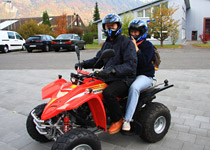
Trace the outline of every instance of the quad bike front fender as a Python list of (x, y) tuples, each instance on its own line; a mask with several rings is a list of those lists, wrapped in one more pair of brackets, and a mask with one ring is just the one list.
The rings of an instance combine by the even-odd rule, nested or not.
[(81, 97), (71, 101), (71, 102), (64, 105), (57, 109), (64, 111), (62, 110), (70, 110), (78, 108), (78, 107), (87, 102), (92, 113), (96, 126), (101, 129), (105, 131), (105, 132), (107, 131), (106, 120), (106, 115), (103, 103), (100, 97), (97, 95), (93, 93), (88, 93), (90, 94), (85, 94), (85, 95)]
[(54, 94), (58, 92), (61, 86), (65, 83), (67, 83), (67, 81), (63, 79), (60, 79), (56, 80), (47, 85), (43, 88), (42, 89), (42, 99), (52, 98)]
[[(101, 129), (105, 131), (105, 132), (107, 131), (106, 120), (106, 115), (103, 103), (100, 97), (97, 95), (93, 93), (87, 93), (82, 96), (71, 100), (71, 99), (67, 101), (66, 102), (65, 104), (59, 107), (52, 107), (45, 109), (41, 117), (41, 120), (46, 120), (51, 118), (64, 111), (72, 110), (77, 108), (83, 104), (87, 102), (92, 113), (96, 126)], [(60, 99), (59, 97), (59, 101), (63, 101), (61, 100), (65, 97), (61, 97)]]

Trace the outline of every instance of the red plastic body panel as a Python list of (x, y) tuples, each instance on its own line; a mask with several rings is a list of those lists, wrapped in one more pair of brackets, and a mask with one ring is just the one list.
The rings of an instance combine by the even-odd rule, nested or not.
[[(57, 80), (49, 84), (42, 89), (42, 98), (44, 99), (48, 98), (52, 98), (51, 99), (46, 106), (42, 114), (41, 119), (44, 120), (50, 119), (64, 111), (66, 111), (78, 108), (78, 107), (87, 102), (89, 106), (93, 116), (96, 126), (105, 131), (107, 131), (106, 119), (106, 115), (104, 107), (102, 100), (103, 100), (102, 90), (108, 86), (103, 82), (103, 81), (91, 78), (86, 78), (81, 85), (75, 85), (70, 82), (65, 81), (67, 80), (61, 79)], [(92, 89), (91, 93), (87, 92), (90, 91), (87, 89)]]
[(42, 89), (42, 99), (53, 98), (51, 97), (59, 91), (62, 84), (67, 83), (67, 81), (63, 79), (59, 79), (57, 80), (53, 82), (52, 82), (43, 88)]

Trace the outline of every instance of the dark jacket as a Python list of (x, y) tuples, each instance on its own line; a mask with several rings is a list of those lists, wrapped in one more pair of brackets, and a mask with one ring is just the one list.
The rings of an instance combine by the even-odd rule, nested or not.
[(155, 70), (153, 65), (152, 62), (153, 61), (155, 61), (154, 52), (154, 48), (151, 42), (146, 40), (144, 41), (139, 45), (138, 44), (139, 51), (137, 53), (138, 60), (137, 71), (137, 75), (145, 75), (149, 77), (154, 77)]
[(130, 86), (136, 76), (137, 58), (134, 44), (127, 38), (121, 35), (119, 35), (113, 40), (109, 40), (109, 38), (108, 37), (101, 49), (96, 55), (94, 58), (84, 61), (85, 65), (84, 68), (92, 68), (100, 56), (102, 52), (106, 49), (114, 49), (115, 51), (115, 56), (111, 58), (107, 58), (103, 59), (96, 64), (95, 68), (97, 68), (99, 69), (103, 67), (105, 69), (111, 66), (116, 70), (116, 74), (115, 75), (111, 75), (110, 78), (106, 79), (105, 78), (105, 82), (115, 81), (120, 80), (124, 81), (128, 86)]

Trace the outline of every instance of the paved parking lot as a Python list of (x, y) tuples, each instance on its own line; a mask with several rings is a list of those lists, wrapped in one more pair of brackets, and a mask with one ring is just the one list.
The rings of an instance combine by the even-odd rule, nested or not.
[[(159, 83), (166, 79), (175, 86), (158, 94), (156, 101), (163, 103), (170, 109), (172, 117), (172, 122), (168, 133), (162, 141), (152, 144), (146, 143), (137, 136), (124, 136), (119, 133), (115, 135), (110, 135), (106, 133), (99, 134), (103, 150), (183, 150), (210, 150), (210, 79), (209, 81), (210, 73), (210, 50), (184, 47), (186, 48), (173, 50), (172, 49), (164, 50), (160, 49), (162, 62), (160, 70), (156, 74)], [(50, 150), (51, 148), (52, 142), (43, 144), (36, 142), (30, 138), (26, 131), (25, 124), (28, 113), (37, 105), (46, 102), (41, 99), (41, 88), (50, 82), (56, 79), (58, 74), (62, 74), (64, 78), (68, 80), (70, 72), (74, 71), (72, 63), (70, 69), (65, 68), (54, 69), (56, 68), (48, 68), (46, 69), (37, 67), (38, 65), (31, 69), (22, 67), (22, 64), (8, 62), (8, 69), (2, 62), (6, 61), (4, 57), (8, 54), (0, 54), (0, 94), (1, 98), (0, 103), (0, 150)], [(20, 57), (23, 52), (19, 53), (14, 52), (9, 54), (7, 58), (10, 57), (14, 59), (16, 54), (16, 59)], [(71, 53), (64, 53), (63, 57), (60, 52), (58, 57), (59, 57), (68, 59), (64, 55), (71, 55)], [(84, 58), (89, 57), (86, 51), (82, 53)], [(35, 53), (35, 57), (38, 59), (37, 53)], [(59, 59), (60, 63), (66, 64)], [(95, 51), (91, 51), (91, 53), (96, 53)], [(40, 64), (38, 60), (36, 64)], [(45, 53), (44, 55), (49, 55)]]

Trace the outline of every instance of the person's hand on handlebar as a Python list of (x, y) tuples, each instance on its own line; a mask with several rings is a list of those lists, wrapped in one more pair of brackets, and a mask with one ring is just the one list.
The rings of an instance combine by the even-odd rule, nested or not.
[(79, 68), (81, 71), (83, 67), (84, 69), (85, 64), (84, 61), (80, 63), (76, 63), (75, 66), (75, 70), (77, 70)]
[(103, 69), (103, 70), (99, 72), (95, 72), (95, 74), (93, 74), (97, 77), (100, 77), (106, 79), (107, 77), (108, 79), (110, 75), (114, 75), (116, 73), (116, 69), (115, 71), (114, 67), (110, 66), (112, 67), (109, 67), (105, 69)]

